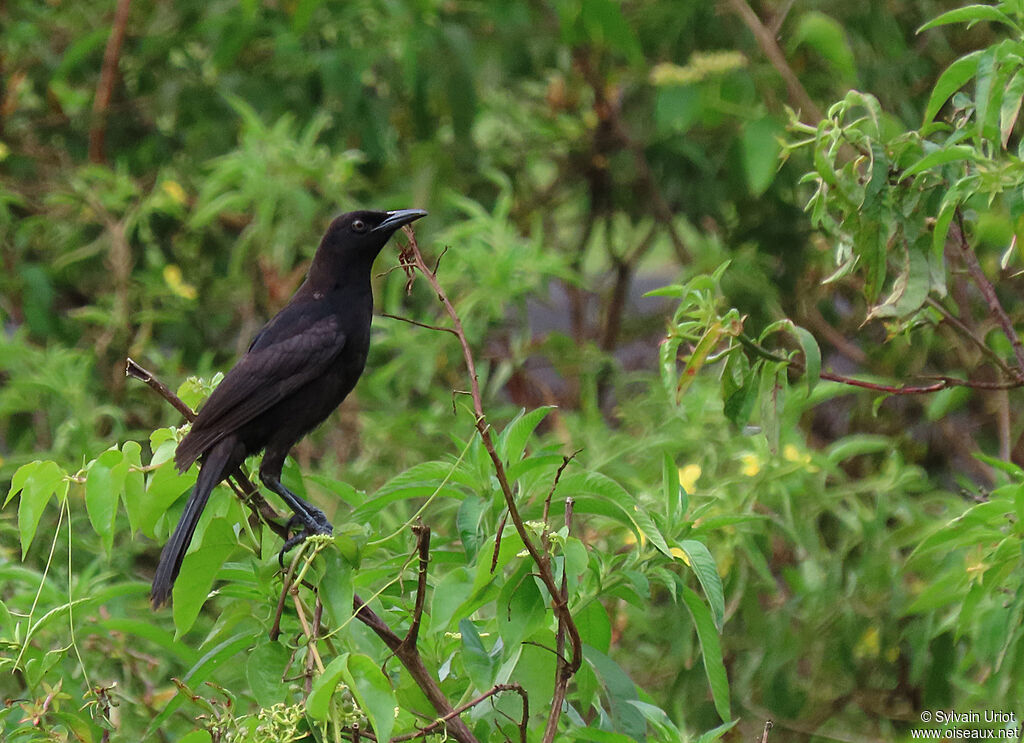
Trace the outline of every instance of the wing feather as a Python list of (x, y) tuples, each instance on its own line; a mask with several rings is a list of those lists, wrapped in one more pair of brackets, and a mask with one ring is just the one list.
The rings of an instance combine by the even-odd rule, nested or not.
[(174, 459), (179, 470), (184, 471), (201, 455), (225, 435), (239, 428), (325, 372), (344, 347), (345, 337), (334, 314), (317, 317), (305, 317), (300, 306), (291, 312), (288, 306), (258, 334), (251, 347), (228, 373), (202, 407), (188, 434), (181, 440)]

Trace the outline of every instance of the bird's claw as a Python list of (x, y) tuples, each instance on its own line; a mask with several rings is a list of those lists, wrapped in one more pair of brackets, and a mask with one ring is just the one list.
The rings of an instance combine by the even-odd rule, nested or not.
[(293, 529), (301, 527), (300, 531), (287, 537), (279, 553), (279, 565), (284, 569), (284, 558), (285, 554), (311, 536), (318, 535), (330, 536), (333, 532), (333, 527), (322, 512), (314, 512), (307, 517), (297, 513), (290, 518), (286, 525), (286, 535), (291, 534)]

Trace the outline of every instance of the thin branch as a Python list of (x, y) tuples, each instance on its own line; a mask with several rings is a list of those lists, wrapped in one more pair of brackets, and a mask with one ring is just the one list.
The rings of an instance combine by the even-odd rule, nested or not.
[[(911, 395), (933, 393), (945, 389), (956, 387), (963, 387), (982, 390), (1006, 390), (1024, 387), (1024, 379), (1017, 379), (999, 382), (990, 382), (978, 380), (965, 380), (942, 375), (923, 375), (923, 378), (938, 380), (930, 384), (917, 386), (909, 385), (892, 385), (870, 382), (825, 371), (819, 373), (821, 379), (893, 395)], [(786, 358), (765, 349), (741, 333), (736, 338), (746, 347), (765, 359), (790, 365), (797, 371), (805, 371), (805, 366), (801, 360)]]
[(383, 312), (379, 312), (379, 316), (404, 322), (416, 326), (431, 330), (446, 332), (456, 335), (458, 334), (451, 328), (432, 325), (421, 322), (405, 317)]
[[(509, 515), (523, 543), (538, 569), (538, 574), (551, 597), (553, 610), (559, 622), (564, 624), (572, 651), (571, 659), (566, 667), (566, 673), (571, 677), (579, 668), (582, 663), (582, 644), (578, 629), (568, 608), (568, 604), (555, 580), (548, 555), (540, 551), (530, 535), (520, 514), (504, 463), (496, 450), (484, 411), (475, 361), (462, 325), (460, 317), (437, 278), (424, 259), (416, 241), (414, 232), (407, 226), (403, 228), (409, 244), (405, 253), (428, 282), (447, 312), (460, 343), (470, 379), (476, 429), (491, 460), (493, 468), (507, 506)], [(561, 705), (552, 706), (549, 718), (548, 730), (556, 729), (561, 713)], [(545, 736), (544, 743), (549, 743), (553, 739)]]
[(105, 163), (105, 138), (107, 114), (117, 75), (118, 62), (126, 30), (131, 0), (118, 0), (110, 34), (104, 54), (100, 77), (94, 99), (92, 124), (89, 134), (89, 161), (95, 163)]
[[(565, 660), (564, 652), (566, 636), (566, 627), (559, 615), (556, 639), (556, 655), (557, 655), (554, 690), (551, 704), (553, 709), (561, 710), (566, 696), (568, 685), (574, 673), (570, 670)], [(558, 719), (557, 715), (551, 714), (548, 719), (542, 741), (553, 741), (557, 733)], [(565, 502), (564, 515), (564, 521), (567, 532), (571, 533), (574, 502), (573, 497), (567, 497)], [(568, 603), (567, 563), (563, 558), (562, 575), (560, 591), (560, 596), (563, 602)], [(559, 474), (570, 461), (566, 458)]]
[(1024, 345), (1016, 331), (1010, 318), (1001, 304), (993, 286), (982, 269), (976, 255), (967, 240), (961, 212), (957, 209), (955, 224), (950, 226), (950, 233), (960, 250), (960, 254), (966, 265), (968, 272), (984, 298), (991, 313), (1002, 329), (1004, 334), (1011, 344), (1018, 366), (1011, 375), (1020, 381), (1024, 381)]
[(424, 664), (416, 646), (406, 646), (404, 641), (356, 594), (353, 599), (353, 607), (356, 618), (372, 630), (393, 652), (428, 699), (436, 711), (444, 721), (447, 732), (460, 743), (477, 743), (477, 740), (466, 724), (458, 715), (447, 698), (441, 690), (433, 674)]
[(927, 304), (942, 315), (942, 321), (945, 322), (973, 344), (1008, 377), (1016, 376), (1013, 371), (996, 351), (988, 346), (964, 321), (957, 317), (939, 301), (933, 297), (928, 297)]
[(563, 459), (562, 464), (558, 467), (548, 494), (545, 500), (542, 519), (545, 526), (545, 532), (548, 532), (548, 526), (550, 507), (552, 499), (563, 472), (574, 458), (584, 450), (578, 449), (568, 455), (563, 455)]
[[(278, 513), (262, 495), (257, 487), (248, 476), (243, 467), (238, 467), (228, 478), (228, 484), (239, 498), (259, 520), (263, 521), (273, 532), (283, 539), (287, 539), (288, 535), (284, 516)], [(162, 382), (150, 372), (139, 365), (129, 357), (126, 361), (126, 375), (144, 382), (175, 408), (190, 423), (196, 419), (196, 413)]]
[(527, 743), (527, 726), (529, 715), (529, 706), (528, 695), (524, 688), (518, 683), (507, 683), (505, 684), (497, 684), (487, 691), (470, 701), (455, 708), (444, 717), (438, 719), (414, 733), (405, 734), (391, 738), (389, 743), (400, 743), (420, 737), (424, 737), (433, 732), (450, 719), (474, 707), (501, 692), (510, 691), (516, 692), (522, 698), (523, 712), (519, 726), (521, 743)]
[(411, 530), (417, 535), (417, 548), (419, 560), (417, 591), (412, 622), (402, 644), (416, 648), (419, 630), (425, 603), (427, 588), (427, 579), (429, 560), (429, 550), (431, 531), (428, 525), (414, 525)]
[(642, 144), (634, 139), (622, 119), (618, 102), (609, 100), (606, 91), (606, 84), (593, 65), (586, 50), (581, 48), (575, 50), (573, 60), (592, 90), (595, 98), (594, 109), (600, 119), (609, 125), (616, 140), (633, 155), (637, 175), (650, 200), (654, 217), (664, 226), (672, 241), (677, 257), (681, 263), (689, 263), (691, 259), (690, 252), (675, 227), (674, 215), (658, 184)]
[(769, 733), (773, 727), (773, 723), (771, 719), (765, 721), (762, 735), (760, 739), (760, 743), (767, 743)]
[(826, 117), (809, 95), (788, 63), (771, 30), (765, 27), (755, 12), (745, 0), (727, 0), (728, 4), (743, 21), (754, 36), (762, 51), (784, 81), (791, 100), (800, 111), (802, 121), (813, 126)]

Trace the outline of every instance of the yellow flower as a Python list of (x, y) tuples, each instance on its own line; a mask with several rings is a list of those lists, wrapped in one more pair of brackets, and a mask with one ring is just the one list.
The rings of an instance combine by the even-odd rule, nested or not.
[(873, 626), (866, 629), (856, 644), (853, 651), (854, 656), (858, 658), (875, 658), (879, 656), (880, 650), (880, 634), (878, 628)]
[(163, 191), (174, 201), (180, 205), (184, 205), (187, 200), (187, 194), (178, 182), (172, 180), (168, 180), (163, 182), (161, 186)]
[(752, 477), (756, 476), (760, 472), (761, 466), (761, 462), (758, 456), (753, 453), (748, 453), (741, 456), (741, 463), (742, 461), (741, 471), (745, 476)]
[(702, 470), (699, 464), (688, 464), (678, 470), (678, 478), (680, 486), (689, 494), (695, 491), (696, 484), (702, 473)]
[(168, 287), (177, 295), (182, 298), (192, 300), (197, 297), (197, 291), (195, 287), (185, 282), (180, 267), (174, 264), (168, 264), (163, 270), (163, 277)]

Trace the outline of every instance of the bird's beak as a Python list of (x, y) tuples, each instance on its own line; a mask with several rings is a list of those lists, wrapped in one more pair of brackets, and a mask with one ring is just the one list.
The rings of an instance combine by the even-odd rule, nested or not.
[(429, 214), (425, 210), (417, 209), (406, 209), (387, 212), (387, 218), (371, 231), (374, 232), (393, 232), (405, 225)]

